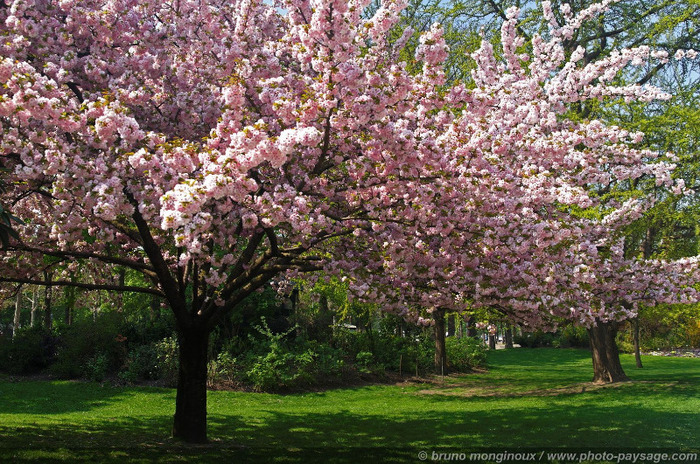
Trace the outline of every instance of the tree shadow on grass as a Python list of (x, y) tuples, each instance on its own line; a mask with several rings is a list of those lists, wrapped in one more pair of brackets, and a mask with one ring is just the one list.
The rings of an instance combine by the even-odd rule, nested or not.
[(496, 408), (478, 413), (425, 411), (418, 416), (393, 418), (342, 411), (320, 414), (265, 411), (260, 421), (252, 425), (234, 416), (211, 415), (210, 422), (212, 444), (189, 446), (165, 437), (170, 417), (162, 416), (145, 420), (91, 421), (87, 425), (57, 424), (49, 428), (30, 425), (15, 429), (0, 426), (0, 462), (159, 462), (168, 463), (191, 462), (360, 462), (371, 459), (381, 462), (418, 462), (419, 452), (533, 452), (563, 449), (581, 451), (626, 451), (647, 452), (658, 449), (677, 451), (691, 447), (693, 429), (679, 437), (679, 432), (697, 422), (696, 412), (669, 413), (647, 409), (630, 415), (627, 406), (608, 407), (597, 404), (575, 409), (563, 404), (546, 407)]
[(150, 388), (139, 391), (132, 388), (125, 388), (89, 382), (65, 381), (21, 381), (19, 382), (0, 382), (0, 414), (18, 414), (46, 416), (80, 412), (87, 412), (123, 401), (136, 394), (145, 393), (149, 395), (152, 402), (156, 396), (174, 398), (173, 390)]

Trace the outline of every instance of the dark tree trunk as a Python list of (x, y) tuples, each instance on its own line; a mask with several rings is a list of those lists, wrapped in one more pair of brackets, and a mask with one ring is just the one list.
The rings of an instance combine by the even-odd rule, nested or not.
[(456, 331), (455, 314), (450, 312), (447, 316), (447, 337), (451, 337), (455, 336)]
[(618, 349), (615, 341), (615, 337), (617, 333), (617, 323), (613, 322), (604, 322), (598, 321), (596, 326), (588, 329), (593, 364), (594, 374), (593, 382), (600, 383), (611, 383), (629, 380), (621, 366)]
[(174, 415), (173, 437), (177, 438), (190, 443), (207, 443), (207, 362), (209, 331), (203, 328), (191, 327), (178, 330), (179, 349), (179, 366), (175, 416)]
[(436, 373), (441, 374), (447, 373), (447, 358), (445, 342), (445, 310), (442, 308), (438, 308), (433, 311), (433, 318), (435, 322), (434, 328), (435, 336), (435, 356), (434, 358)]
[(641, 359), (640, 342), (640, 338), (639, 317), (637, 316), (631, 321), (633, 330), (633, 339), (635, 358), (637, 368), (643, 368)]
[(65, 321), (64, 321), (66, 325), (72, 325), (73, 319), (74, 310), (76, 299), (76, 291), (75, 287), (65, 287)]
[(508, 326), (505, 331), (505, 348), (509, 349), (514, 347), (513, 344), (513, 331), (512, 326)]
[(494, 350), (496, 349), (496, 336), (491, 334), (489, 334), (488, 337), (488, 343), (489, 349)]

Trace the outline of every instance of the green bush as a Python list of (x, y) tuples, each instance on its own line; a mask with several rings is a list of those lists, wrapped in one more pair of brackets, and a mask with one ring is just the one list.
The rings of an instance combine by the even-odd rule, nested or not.
[(553, 341), (552, 346), (559, 348), (589, 348), (589, 337), (586, 328), (572, 325), (567, 325), (559, 331)]
[(118, 374), (119, 378), (129, 383), (132, 383), (145, 380), (156, 380), (160, 378), (159, 354), (155, 344), (140, 345), (129, 351), (129, 354), (126, 362)]
[[(344, 357), (345, 353), (341, 350), (324, 343), (313, 340), (301, 342), (302, 345), (298, 351), (302, 351), (307, 350), (311, 352), (314, 360), (312, 366), (314, 376), (319, 380), (331, 377), (339, 377), (343, 372), (345, 365)], [(296, 344), (299, 345), (301, 341), (297, 340)]]
[(519, 345), (524, 348), (528, 348), (549, 347), (553, 346), (555, 338), (554, 334), (539, 330), (532, 332), (525, 332), (521, 335), (514, 337), (514, 343)]
[(216, 359), (212, 360), (208, 363), (208, 383), (210, 387), (225, 386), (233, 386), (239, 383), (239, 373), (241, 369), (236, 358), (233, 357), (229, 352), (223, 351), (217, 355)]
[(363, 373), (370, 373), (374, 370), (376, 370), (376, 365), (373, 353), (366, 351), (362, 351), (356, 354), (355, 360), (355, 364), (359, 371)]
[(177, 339), (174, 335), (163, 339), (155, 344), (155, 350), (157, 358), (158, 372), (158, 378), (169, 386), (176, 386), (177, 382), (179, 366), (179, 351)]
[(128, 339), (120, 334), (119, 315), (107, 314), (99, 316), (94, 320), (79, 321), (69, 326), (63, 327), (57, 351), (56, 362), (51, 365), (49, 369), (50, 373), (60, 378), (74, 378), (81, 377), (94, 378), (96, 373), (94, 369), (98, 358), (104, 357), (104, 362), (100, 361), (100, 367), (104, 363), (105, 376), (117, 372), (127, 359), (128, 351), (126, 346)]
[(350, 360), (355, 361), (359, 352), (368, 352), (372, 354), (377, 368), (397, 372), (415, 372), (417, 368), (420, 373), (432, 369), (434, 354), (434, 343), (430, 337), (428, 332), (424, 331), (409, 337), (400, 337), (387, 332), (353, 332), (340, 329), (335, 332), (333, 339), (333, 346), (343, 351)]
[(480, 339), (469, 337), (460, 338), (452, 337), (447, 337), (446, 342), (447, 359), (450, 365), (454, 370), (461, 372), (467, 372), (477, 367), (483, 367), (486, 363), (486, 348)]
[(108, 374), (110, 369), (109, 355), (106, 353), (98, 353), (88, 359), (82, 369), (83, 376), (93, 381), (100, 382), (104, 380)]
[(5, 371), (11, 374), (29, 374), (38, 372), (47, 367), (54, 357), (56, 348), (56, 337), (48, 330), (36, 325), (36, 327), (20, 328), (14, 338), (7, 337), (3, 337), (5, 340), (0, 347), (0, 370)]
[(268, 353), (255, 359), (246, 373), (247, 378), (257, 391), (274, 391), (302, 387), (313, 383), (312, 366), (314, 360), (312, 352), (308, 351), (298, 353), (287, 351), (278, 345), (273, 345)]

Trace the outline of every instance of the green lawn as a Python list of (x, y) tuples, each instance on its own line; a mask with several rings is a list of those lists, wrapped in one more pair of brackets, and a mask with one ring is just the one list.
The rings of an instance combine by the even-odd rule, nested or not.
[(444, 383), (371, 386), (287, 395), (228, 392), (209, 392), (209, 413), (210, 445), (187, 447), (168, 438), (175, 394), (174, 390), (151, 388), (118, 388), (92, 383), (0, 380), (0, 461), (103, 462), (192, 462), (196, 456), (207, 462), (284, 462), (389, 460), (418, 462), (417, 451), (510, 451), (561, 448), (581, 450), (696, 450), (700, 447), (700, 359), (644, 357), (645, 369), (635, 370), (632, 357), (623, 356), (623, 365), (633, 381), (618, 386), (596, 387), (586, 382), (593, 376), (588, 352), (576, 350), (520, 349), (490, 353), (488, 373), (445, 378)]

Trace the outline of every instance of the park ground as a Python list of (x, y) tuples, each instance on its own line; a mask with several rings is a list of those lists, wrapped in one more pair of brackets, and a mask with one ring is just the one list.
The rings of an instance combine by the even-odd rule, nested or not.
[(184, 446), (168, 437), (175, 400), (175, 390), (143, 387), (118, 387), (108, 384), (22, 379), (0, 377), (0, 462), (227, 462), (394, 462), (419, 462), (420, 452), (426, 452), (429, 460), (440, 453), (538, 453), (565, 450), (577, 452), (698, 452), (700, 441), (700, 358), (644, 356), (644, 369), (635, 369), (633, 357), (623, 354), (621, 362), (633, 381), (605, 386), (591, 384), (592, 369), (589, 353), (584, 350), (543, 348), (490, 351), (488, 371), (421, 381), (409, 380), (389, 385), (373, 385), (283, 395), (221, 391), (209, 392), (209, 423), (210, 445)]

